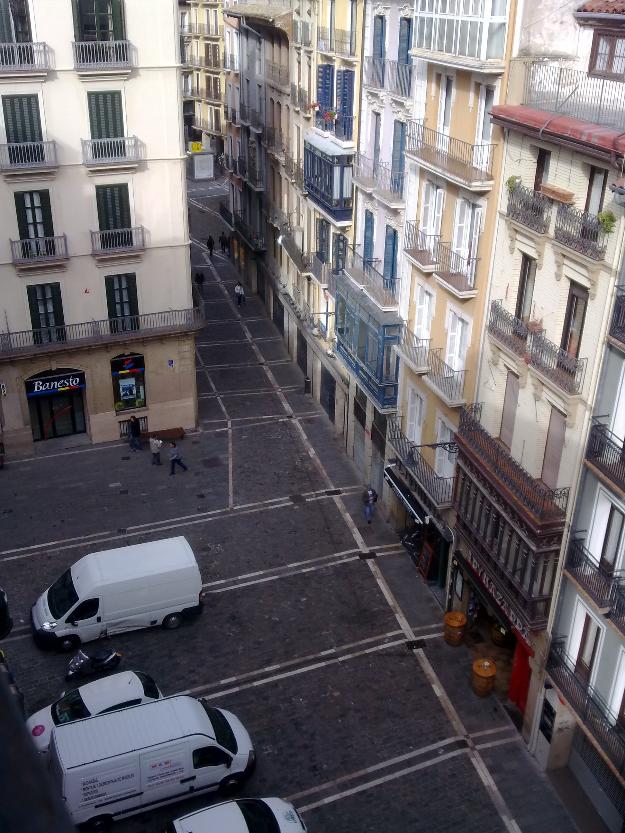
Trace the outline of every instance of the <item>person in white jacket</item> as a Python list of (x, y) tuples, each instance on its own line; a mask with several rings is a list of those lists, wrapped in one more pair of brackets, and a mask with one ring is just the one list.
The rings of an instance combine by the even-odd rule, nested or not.
[(161, 465), (160, 453), (163, 443), (158, 437), (154, 436), (149, 438), (149, 444), (150, 450), (152, 454), (152, 465)]

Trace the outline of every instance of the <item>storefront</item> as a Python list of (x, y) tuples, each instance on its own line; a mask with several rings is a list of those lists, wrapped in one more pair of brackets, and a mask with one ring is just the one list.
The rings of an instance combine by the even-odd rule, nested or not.
[(38, 441), (84, 433), (86, 428), (84, 401), (85, 375), (84, 371), (67, 368), (58, 368), (53, 371), (47, 371), (32, 376), (25, 381), (26, 395), (28, 402), (33, 440)]

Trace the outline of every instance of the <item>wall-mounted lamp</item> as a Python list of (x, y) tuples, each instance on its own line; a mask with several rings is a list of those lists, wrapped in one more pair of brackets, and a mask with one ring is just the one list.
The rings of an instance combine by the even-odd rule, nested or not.
[(282, 246), (283, 238), (284, 237), (282, 233), (280, 233), (277, 239), (277, 244)]
[(614, 196), (614, 200), (617, 205), (621, 206), (625, 206), (625, 178), (620, 178), (614, 183), (610, 185), (610, 189)]

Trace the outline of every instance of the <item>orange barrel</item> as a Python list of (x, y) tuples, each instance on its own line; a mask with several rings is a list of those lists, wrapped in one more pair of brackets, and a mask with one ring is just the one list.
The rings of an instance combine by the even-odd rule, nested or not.
[(463, 641), (467, 622), (467, 618), (465, 614), (459, 611), (450, 611), (444, 615), (444, 638), (448, 645), (459, 646)]
[(474, 661), (472, 667), (472, 686), (474, 691), (478, 696), (483, 697), (487, 696), (493, 690), (496, 672), (496, 664), (490, 659), (481, 658)]

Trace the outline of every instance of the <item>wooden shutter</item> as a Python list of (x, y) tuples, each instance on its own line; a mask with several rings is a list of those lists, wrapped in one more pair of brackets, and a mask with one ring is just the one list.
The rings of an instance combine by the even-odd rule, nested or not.
[(431, 308), (432, 296), (430, 292), (419, 284), (416, 299), (415, 332), (418, 338), (429, 338)]
[(59, 282), (46, 285), (31, 285), (27, 286), (27, 295), (31, 319), (32, 330), (38, 330), (50, 325), (47, 319), (43, 321), (40, 312), (37, 294), (37, 290), (40, 289), (45, 293), (47, 287), (50, 291), (52, 305), (52, 311), (54, 319), (54, 325), (58, 327), (64, 325), (64, 319), (60, 286)]
[(53, 283), (48, 286), (50, 286), (52, 295), (52, 302), (55, 325), (58, 327), (64, 325), (64, 318), (61, 294), (60, 285), (59, 283)]
[(128, 187), (125, 183), (117, 185), (96, 186), (96, 198), (100, 231), (131, 228), (131, 224)]
[(354, 82), (355, 74), (353, 70), (337, 70), (336, 77), (337, 105), (337, 109), (339, 113), (345, 120), (343, 125), (344, 137), (347, 141), (352, 138), (353, 123), (353, 114)]
[(14, 196), (19, 234), (21, 240), (27, 239), (31, 236), (28, 224), (26, 205), (26, 194), (31, 195), (31, 201), (34, 194), (38, 194), (41, 207), (42, 221), (44, 232), (43, 237), (54, 237), (54, 231), (51, 210), (49, 191), (46, 190), (35, 192), (16, 192)]
[(384, 256), (383, 277), (390, 281), (394, 281), (396, 276), (397, 239), (397, 231), (390, 226), (386, 226)]
[(327, 262), (329, 253), (329, 223), (325, 220), (321, 219), (317, 219), (316, 223), (317, 241), (317, 254), (323, 262)]
[(558, 475), (564, 443), (566, 426), (566, 418), (564, 414), (552, 407), (544, 455), (543, 466), (541, 478), (546, 485), (554, 490), (557, 486)]
[(399, 36), (398, 51), (398, 63), (403, 64), (410, 64), (409, 50), (411, 45), (412, 25), (412, 18), (401, 17), (400, 20)]
[(11, 43), (15, 42), (15, 34), (12, 21), (12, 16), (9, 4), (9, 0), (0, 0), (0, 43)]
[(444, 206), (445, 190), (440, 187), (435, 187), (434, 213), (433, 222), (431, 226), (431, 234), (437, 235), (440, 234), (442, 215)]
[(124, 280), (127, 294), (128, 316), (135, 316), (139, 315), (138, 306), (136, 280), (136, 276), (133, 272), (124, 274), (106, 276), (105, 281), (108, 315), (109, 319), (113, 319), (125, 316), (124, 311), (119, 309), (118, 300), (118, 293), (122, 291)]
[(22, 95), (20, 96), (3, 96), (2, 100), (7, 143), (42, 142), (38, 95)]
[(466, 256), (468, 246), (469, 222), (469, 216), (470, 206), (467, 200), (458, 197), (456, 212), (456, 219), (454, 231), (454, 250), (462, 256)]
[(113, 40), (125, 40), (125, 28), (124, 15), (123, 0), (110, 0), (111, 4), (113, 31)]
[(124, 136), (124, 130), (121, 91), (108, 91), (106, 92), (88, 92), (88, 104), (91, 134), (92, 139), (120, 138)]
[(342, 233), (335, 233), (333, 236), (333, 270), (337, 272), (341, 271), (344, 267), (347, 247), (347, 238)]
[(423, 418), (423, 407), (424, 403), (423, 399), (414, 388), (409, 387), (408, 392), (408, 400), (406, 434), (409, 440), (414, 443), (419, 443), (421, 438), (421, 429)]
[(33, 330), (41, 329), (42, 325), (41, 319), (40, 317), (37, 296), (37, 287), (33, 285), (26, 286), (30, 314), (31, 318), (31, 325)]
[(512, 372), (508, 372), (507, 377), (504, 402), (500, 432), (500, 440), (510, 449), (513, 437), (515, 417), (518, 404), (519, 386), (519, 377)]
[(379, 163), (380, 147), (381, 121), (380, 114), (374, 112), (373, 115), (374, 125), (373, 148), (373, 165), (375, 169)]
[(364, 231), (363, 254), (363, 258), (366, 262), (371, 263), (373, 256), (373, 239), (374, 219), (373, 214), (370, 210), (365, 210), (364, 217)]
[(459, 333), (460, 319), (453, 311), (449, 313), (448, 336), (446, 357), (445, 361), (452, 369), (457, 370), (456, 364), (458, 356), (460, 332)]
[(431, 233), (432, 224), (433, 198), (436, 190), (432, 183), (426, 179), (423, 189), (421, 221), (421, 229), (427, 234)]
[(374, 17), (373, 46), (373, 58), (382, 59), (385, 57), (385, 18), (379, 15)]
[(334, 96), (334, 65), (330, 64), (320, 64), (317, 68), (317, 100), (322, 109), (329, 109), (333, 106)]
[(403, 173), (405, 156), (406, 123), (401, 121), (394, 120), (392, 156), (391, 167), (393, 175), (399, 176)]

